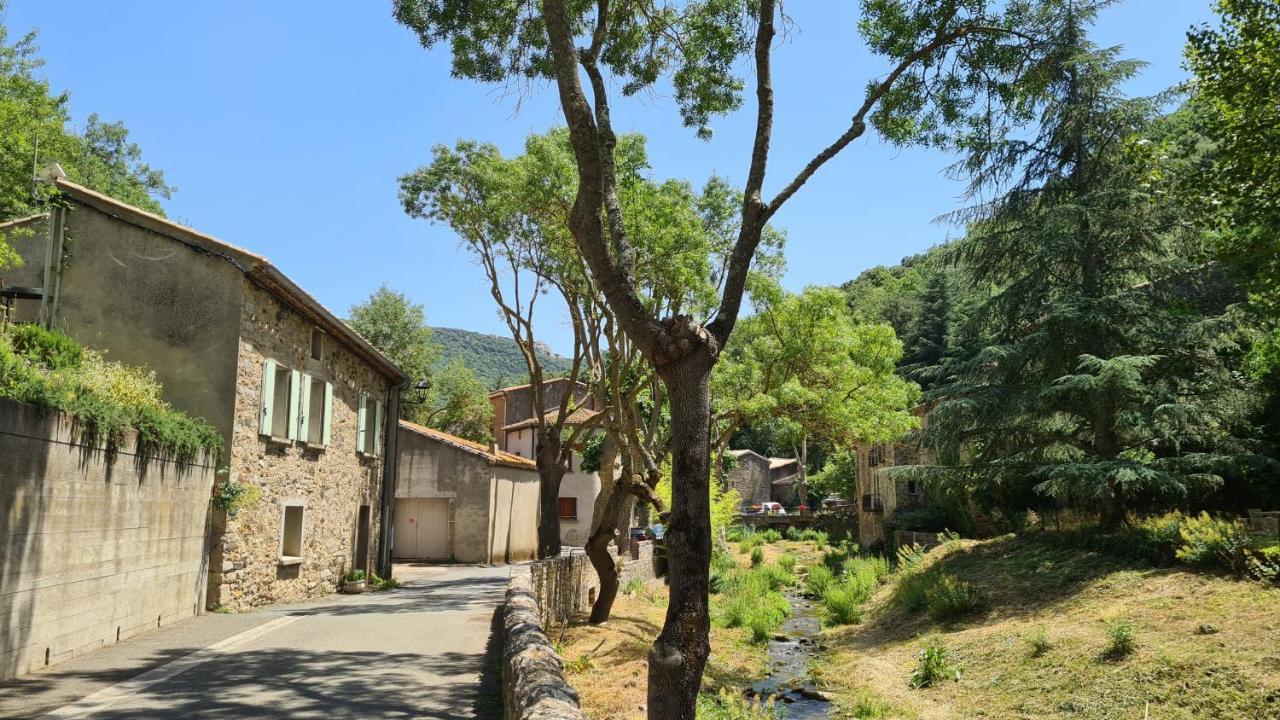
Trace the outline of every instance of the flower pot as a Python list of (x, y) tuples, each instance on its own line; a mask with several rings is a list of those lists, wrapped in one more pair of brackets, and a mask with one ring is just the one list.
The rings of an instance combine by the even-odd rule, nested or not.
[(346, 594), (359, 594), (365, 592), (367, 588), (367, 584), (366, 580), (360, 580), (356, 581), (348, 580), (344, 580), (341, 591)]

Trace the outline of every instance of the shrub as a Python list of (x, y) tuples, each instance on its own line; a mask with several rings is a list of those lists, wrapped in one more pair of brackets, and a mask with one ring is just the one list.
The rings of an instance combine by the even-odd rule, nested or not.
[(806, 589), (808, 593), (816, 598), (822, 598), (828, 587), (830, 587), (834, 581), (834, 575), (830, 569), (824, 565), (820, 565), (810, 568), (806, 581)]
[(843, 572), (845, 563), (850, 559), (851, 553), (846, 552), (844, 548), (834, 548), (825, 552), (822, 559), (823, 565), (834, 573), (838, 573)]
[(227, 475), (226, 469), (219, 471), (220, 480), (215, 484), (213, 502), (216, 507), (229, 514), (233, 515), (239, 511), (256, 503), (261, 498), (261, 490), (256, 486), (246, 482), (233, 481)]
[(797, 562), (797, 558), (794, 554), (788, 553), (784, 553), (777, 560), (779, 566), (788, 573), (793, 573)]
[(579, 674), (591, 670), (594, 666), (594, 664), (589, 656), (585, 654), (581, 654), (576, 658), (565, 663), (565, 672), (569, 674)]
[(373, 590), (381, 591), (399, 588), (401, 584), (396, 578), (382, 578), (376, 574), (376, 571), (369, 573), (369, 584)]
[(732, 526), (726, 529), (726, 541), (731, 542), (739, 542), (743, 540), (747, 537), (746, 527), (740, 526)]
[(762, 547), (756, 546), (751, 549), (750, 558), (752, 568), (761, 566), (764, 560), (764, 555)]
[(950, 622), (971, 613), (985, 605), (985, 597), (980, 591), (974, 588), (966, 581), (962, 581), (947, 572), (930, 576), (935, 580), (925, 588), (925, 601), (931, 617), (938, 622)]
[(788, 527), (785, 534), (785, 538), (790, 541), (799, 541), (803, 540), (803, 532), (795, 527)]
[(824, 618), (829, 625), (836, 625), (855, 624), (861, 621), (861, 606), (866, 600), (866, 596), (859, 588), (848, 582), (830, 584), (825, 591), (822, 596), (825, 611)]
[(736, 569), (737, 565), (733, 558), (725, 552), (719, 551), (714, 551), (711, 560), (709, 580), (710, 593), (717, 594), (723, 590), (725, 580), (729, 573)]
[(771, 528), (762, 532), (756, 533), (756, 537), (760, 538), (763, 543), (770, 544), (780, 542), (782, 539), (782, 535), (778, 530)]
[(36, 324), (19, 324), (12, 327), (9, 332), (13, 348), (15, 352), (47, 370), (56, 371), (72, 370), (80, 367), (83, 359), (83, 349), (77, 342), (58, 330), (50, 330)]
[(943, 646), (936, 641), (931, 641), (925, 648), (920, 651), (916, 668), (912, 672), (909, 678), (909, 686), (914, 689), (919, 689), (931, 686), (949, 677), (959, 680), (960, 670), (951, 668), (948, 652)]
[(1237, 574), (1243, 574), (1247, 567), (1245, 554), (1249, 539), (1241, 521), (1215, 518), (1204, 512), (1195, 517), (1186, 517), (1181, 524), (1180, 532), (1181, 543), (1176, 553), (1177, 559), (1190, 565), (1204, 569), (1223, 570)]
[(624, 594), (634, 596), (639, 594), (644, 588), (644, 581), (639, 578), (632, 578), (623, 586), (622, 590)]
[(780, 565), (775, 565), (761, 566), (757, 571), (766, 582), (770, 590), (778, 590), (795, 584), (796, 578), (792, 573)]
[(894, 517), (894, 524), (901, 530), (927, 532), (938, 532), (946, 528), (947, 518), (947, 512), (940, 506), (929, 506), (924, 508), (897, 511)]
[(763, 545), (763, 539), (757, 534), (752, 534), (745, 537), (739, 543), (739, 549), (742, 554), (748, 554), (754, 549)]
[(917, 613), (925, 610), (928, 606), (927, 592), (935, 580), (931, 574), (908, 574), (900, 577), (894, 589), (893, 596), (894, 601), (908, 613)]
[(1039, 627), (1025, 638), (1031, 657), (1039, 657), (1043, 655), (1051, 648), (1051, 644), (1043, 627)]
[(816, 548), (821, 549), (828, 545), (829, 541), (828, 533), (810, 528), (805, 531), (805, 540), (813, 542)]
[(366, 579), (366, 575), (364, 570), (356, 569), (351, 569), (346, 575), (346, 581), (358, 582)]
[(918, 545), (911, 545), (899, 547), (896, 554), (896, 568), (899, 573), (905, 575), (910, 575), (916, 572), (922, 567), (926, 553), (926, 551)]
[(1120, 619), (1109, 624), (1107, 630), (1108, 644), (1103, 653), (1104, 658), (1118, 660), (1128, 656), (1136, 649), (1135, 634), (1135, 627), (1132, 622), (1126, 619)]

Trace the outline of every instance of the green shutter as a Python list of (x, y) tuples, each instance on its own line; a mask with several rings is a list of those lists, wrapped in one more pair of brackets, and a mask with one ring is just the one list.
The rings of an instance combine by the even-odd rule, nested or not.
[(374, 446), (372, 454), (376, 456), (381, 456), (382, 452), (382, 441), (384, 420), (383, 411), (383, 405), (381, 401), (376, 401), (375, 406), (376, 410), (375, 414), (376, 418), (376, 424), (374, 432)]
[(310, 405), (312, 377), (308, 374), (301, 372), (300, 377), (298, 425), (297, 437), (304, 442), (310, 442), (309, 428), (310, 416), (312, 409)]
[(359, 397), (358, 418), (358, 439), (357, 448), (358, 452), (365, 452), (367, 448), (366, 438), (367, 436), (367, 409), (368, 396), (362, 392)]
[(290, 378), (289, 396), (288, 431), (287, 439), (296, 441), (299, 437), (298, 427), (299, 423), (301, 384), (301, 378), (302, 374), (296, 370), (292, 370)]
[(331, 439), (331, 429), (333, 398), (333, 386), (331, 382), (325, 382), (324, 395), (322, 411), (322, 444), (327, 447), (330, 443)]
[(274, 415), (274, 399), (275, 377), (277, 366), (273, 360), (266, 359), (263, 363), (259, 426), (261, 435), (270, 436), (272, 432), (272, 423)]

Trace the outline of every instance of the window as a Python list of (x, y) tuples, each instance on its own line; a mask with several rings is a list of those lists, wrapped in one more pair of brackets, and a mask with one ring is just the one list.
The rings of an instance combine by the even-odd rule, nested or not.
[(260, 434), (271, 438), (292, 440), (298, 437), (299, 393), (301, 382), (301, 373), (280, 365), (272, 360), (265, 360), (263, 364), (260, 421)]
[(324, 333), (318, 328), (313, 327), (311, 331), (310, 346), (310, 354), (312, 359), (319, 360), (322, 358)]
[(920, 490), (918, 482), (910, 479), (907, 483), (907, 495), (914, 496), (919, 494)]
[(323, 447), (329, 445), (331, 428), (333, 387), (331, 383), (303, 374), (301, 378), (302, 386), (302, 410), (300, 418), (301, 436), (303, 441), (310, 445)]
[(577, 497), (559, 497), (559, 514), (561, 520), (577, 520)]
[(282, 564), (296, 564), (301, 562), (303, 558), (303, 538), (305, 505), (300, 504), (287, 504), (283, 506), (282, 511), (279, 559)]
[(878, 466), (884, 463), (884, 450), (883, 446), (875, 446), (869, 451), (868, 458), (868, 462), (869, 466)]
[(357, 451), (363, 454), (376, 457), (381, 455), (382, 448), (383, 404), (363, 392), (360, 396), (358, 412), (358, 432)]

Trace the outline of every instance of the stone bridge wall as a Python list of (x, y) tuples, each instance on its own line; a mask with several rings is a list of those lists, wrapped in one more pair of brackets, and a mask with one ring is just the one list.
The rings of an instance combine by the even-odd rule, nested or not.
[[(562, 659), (556, 654), (545, 632), (546, 625), (566, 622), (577, 613), (587, 611), (599, 591), (599, 579), (584, 552), (576, 550), (569, 554), (513, 568), (507, 591), (504, 612), (503, 685), (505, 716), (508, 720), (585, 720), (576, 691), (565, 681)], [(620, 579), (622, 585), (634, 579), (646, 581), (659, 577), (660, 564), (654, 541), (632, 542)]]

